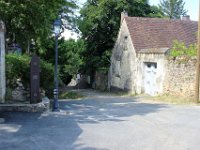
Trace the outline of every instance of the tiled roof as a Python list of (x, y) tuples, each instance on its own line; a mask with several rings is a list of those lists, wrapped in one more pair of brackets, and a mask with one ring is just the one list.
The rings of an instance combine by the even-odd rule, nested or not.
[(194, 21), (173, 20), (168, 19), (152, 18), (131, 17), (125, 17), (125, 20), (127, 24), (133, 44), (136, 49), (136, 51), (139, 51), (143, 49), (155, 49), (164, 48), (168, 47), (169, 49), (171, 47), (174, 40), (182, 41), (183, 42), (187, 45), (198, 42), (197, 41), (198, 22)]

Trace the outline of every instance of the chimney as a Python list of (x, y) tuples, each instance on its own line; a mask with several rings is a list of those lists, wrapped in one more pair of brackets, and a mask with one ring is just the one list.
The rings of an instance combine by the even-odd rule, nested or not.
[(181, 20), (186, 21), (190, 21), (190, 16), (189, 15), (185, 15), (184, 17), (183, 15)]
[(121, 12), (121, 25), (122, 23), (124, 18), (127, 17), (128, 17), (128, 13), (124, 10), (125, 11)]

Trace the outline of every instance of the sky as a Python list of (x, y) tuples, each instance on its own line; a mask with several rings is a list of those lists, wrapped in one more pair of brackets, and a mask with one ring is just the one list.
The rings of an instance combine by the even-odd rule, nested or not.
[[(188, 11), (187, 14), (188, 15), (190, 16), (191, 20), (198, 21), (199, 7), (199, 2), (200, 0), (184, 0), (185, 2), (185, 9)], [(64, 35), (66, 39), (71, 38), (75, 38), (75, 39), (77, 38), (77, 34), (75, 34), (69, 31), (66, 31), (64, 34)], [(149, 0), (150, 5), (158, 5), (160, 1), (160, 0)], [(86, 0), (76, 0), (78, 1), (80, 6), (83, 5), (84, 2), (86, 2)]]
[[(192, 20), (197, 21), (198, 19), (198, 15), (199, 11), (198, 13), (199, 7), (199, 0), (184, 0), (185, 2), (185, 9), (188, 10), (188, 13), (186, 14), (190, 15), (191, 19)], [(160, 1), (160, 0), (149, 0), (150, 5), (158, 5)], [(87, 0), (79, 0), (79, 3), (82, 4)]]
[[(191, 20), (197, 21), (198, 20), (199, 8), (199, 0), (184, 0), (185, 2), (185, 9), (188, 10), (188, 11), (187, 15), (190, 15)], [(158, 5), (160, 1), (161, 0), (149, 0), (151, 6), (152, 5)], [(80, 0), (83, 1), (85, 0)]]

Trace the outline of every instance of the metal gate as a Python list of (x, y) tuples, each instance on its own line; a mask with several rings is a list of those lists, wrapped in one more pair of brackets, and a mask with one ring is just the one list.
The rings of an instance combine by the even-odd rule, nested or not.
[(148, 94), (152, 96), (156, 95), (156, 79), (157, 67), (157, 63), (145, 63), (144, 72), (144, 85), (145, 93)]

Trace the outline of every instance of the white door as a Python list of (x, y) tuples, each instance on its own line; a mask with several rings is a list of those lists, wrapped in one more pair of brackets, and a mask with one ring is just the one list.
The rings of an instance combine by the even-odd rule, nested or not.
[(144, 83), (145, 93), (150, 95), (153, 96), (156, 94), (156, 80), (157, 64), (155, 63), (145, 63), (144, 78)]

